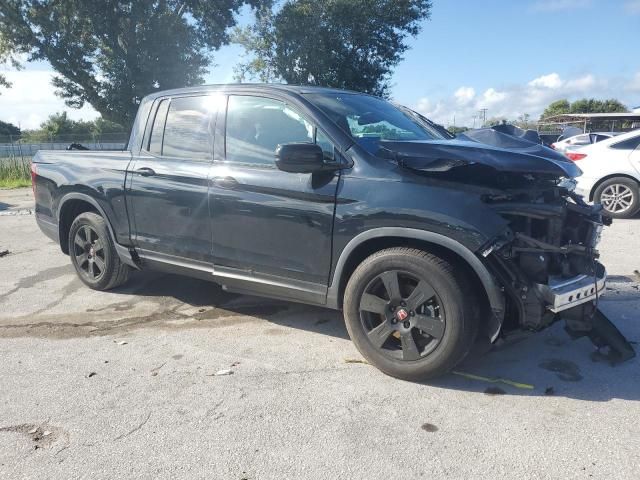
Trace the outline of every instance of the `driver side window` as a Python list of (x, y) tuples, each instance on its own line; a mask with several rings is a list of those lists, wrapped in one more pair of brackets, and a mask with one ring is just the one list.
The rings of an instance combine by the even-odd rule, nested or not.
[(225, 138), (226, 160), (239, 163), (259, 165), (275, 165), (275, 151), (278, 145), (288, 143), (315, 143), (322, 148), (325, 162), (335, 161), (335, 149), (333, 144), (325, 134), (287, 104), (277, 100), (261, 97), (231, 95), (228, 101)]
[(246, 96), (229, 96), (226, 125), (226, 160), (241, 163), (267, 165), (275, 165), (275, 148), (280, 144), (295, 142), (304, 142), (313, 143), (314, 139), (313, 125), (283, 102), (267, 98)]

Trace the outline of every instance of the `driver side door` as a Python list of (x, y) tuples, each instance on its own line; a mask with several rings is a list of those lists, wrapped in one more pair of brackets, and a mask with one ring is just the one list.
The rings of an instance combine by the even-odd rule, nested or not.
[(306, 174), (284, 172), (276, 168), (274, 151), (279, 144), (298, 142), (316, 143), (322, 146), (326, 158), (333, 157), (335, 150), (327, 135), (305, 118), (303, 114), (282, 100), (262, 96), (242, 95), (229, 95), (224, 128), (217, 131), (214, 162), (211, 175), (210, 198), (214, 271), (223, 284), (235, 285), (236, 290), (249, 287), (250, 290), (284, 298), (303, 298), (313, 303), (324, 303), (331, 264), (331, 250), (334, 209), (340, 172)]

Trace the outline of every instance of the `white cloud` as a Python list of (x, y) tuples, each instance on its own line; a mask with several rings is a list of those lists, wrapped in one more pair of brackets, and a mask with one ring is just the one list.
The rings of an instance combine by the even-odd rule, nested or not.
[(489, 88), (483, 93), (482, 97), (482, 101), (484, 105), (490, 106), (498, 104), (504, 101), (508, 97), (508, 93), (498, 91), (493, 88)]
[(635, 14), (640, 14), (640, 0), (629, 0), (625, 2), (625, 9), (628, 13)]
[(90, 120), (100, 116), (93, 108), (87, 105), (81, 109), (73, 109), (66, 106), (63, 100), (56, 96), (51, 81), (53, 71), (35, 70), (25, 70), (21, 71), (6, 71), (2, 72), (13, 85), (8, 89), (2, 89), (0, 96), (0, 119), (18, 125), (23, 129), (37, 128), (51, 113), (67, 111), (70, 118), (77, 120), (81, 119)]
[(472, 101), (475, 96), (475, 90), (471, 87), (460, 87), (454, 94), (459, 105), (465, 105)]
[[(580, 98), (617, 98), (623, 102), (628, 101), (631, 108), (640, 101), (633, 95), (624, 97), (623, 92), (640, 93), (640, 72), (629, 78), (599, 78), (590, 74), (565, 79), (555, 72), (542, 75), (522, 84), (497, 88), (493, 87), (476, 96), (473, 87), (466, 86), (459, 88), (452, 93), (439, 98), (427, 97), (421, 98), (414, 104), (414, 108), (433, 120), (446, 126), (452, 124), (455, 115), (457, 125), (473, 126), (475, 117), (480, 109), (487, 108), (487, 118), (495, 117), (513, 120), (525, 113), (536, 119), (550, 103), (556, 100), (566, 98), (571, 101)], [(474, 95), (469, 95), (472, 90)]]
[(592, 6), (592, 0), (536, 0), (531, 6), (531, 11), (542, 12), (552, 12), (574, 10)]
[(598, 86), (602, 88), (606, 88), (607, 82), (604, 80), (597, 81), (593, 74), (588, 74), (581, 77), (575, 79), (569, 80), (565, 84), (566, 88), (571, 91), (587, 91), (594, 88)]
[(535, 88), (543, 88), (554, 89), (558, 88), (562, 86), (562, 82), (559, 75), (556, 73), (552, 73), (550, 74), (541, 76), (529, 82), (528, 85)]

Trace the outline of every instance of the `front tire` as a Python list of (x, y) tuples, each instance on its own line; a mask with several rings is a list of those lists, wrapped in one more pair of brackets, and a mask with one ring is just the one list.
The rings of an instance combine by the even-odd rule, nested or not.
[(92, 212), (86, 212), (79, 215), (72, 223), (69, 235), (69, 253), (73, 265), (79, 278), (88, 286), (93, 289), (103, 291), (112, 289), (124, 284), (128, 279), (130, 272), (130, 267), (121, 261), (116, 251), (105, 221), (100, 215)]
[(639, 186), (637, 182), (629, 178), (621, 177), (615, 177), (605, 181), (599, 185), (594, 194), (594, 202), (602, 204), (607, 215), (616, 218), (632, 218), (640, 209), (640, 199)]
[(474, 312), (475, 296), (471, 294), (468, 284), (461, 275), (455, 273), (452, 264), (438, 257), (420, 250), (405, 248), (391, 248), (375, 253), (360, 264), (351, 277), (346, 288), (344, 302), (344, 312), (347, 329), (352, 340), (362, 355), (372, 364), (388, 375), (411, 381), (421, 381), (441, 375), (453, 369), (469, 352), (475, 340), (478, 329), (478, 320)]

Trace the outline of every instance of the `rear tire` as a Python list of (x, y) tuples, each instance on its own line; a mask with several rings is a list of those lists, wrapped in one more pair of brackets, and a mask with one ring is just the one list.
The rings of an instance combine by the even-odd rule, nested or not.
[(91, 212), (85, 212), (76, 217), (71, 226), (69, 237), (69, 253), (73, 265), (80, 279), (88, 286), (93, 289), (103, 291), (112, 289), (124, 284), (128, 280), (131, 269), (121, 261), (117, 253), (105, 220), (98, 214)]
[(624, 177), (615, 177), (607, 180), (600, 184), (594, 193), (594, 202), (602, 204), (607, 215), (616, 218), (624, 219), (633, 217), (640, 209), (640, 195), (638, 183), (634, 180)]
[(477, 335), (479, 323), (478, 318), (474, 313), (475, 298), (463, 276), (455, 273), (453, 265), (445, 260), (420, 250), (405, 248), (390, 248), (376, 253), (366, 259), (357, 268), (347, 284), (344, 300), (344, 312), (347, 329), (352, 340), (362, 355), (372, 364), (388, 375), (411, 381), (421, 381), (441, 375), (453, 369), (470, 351)]

